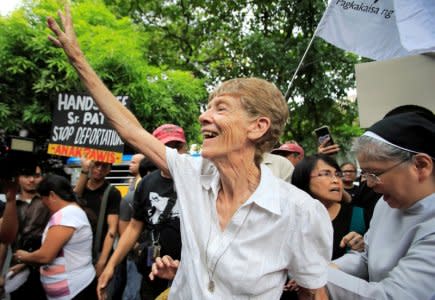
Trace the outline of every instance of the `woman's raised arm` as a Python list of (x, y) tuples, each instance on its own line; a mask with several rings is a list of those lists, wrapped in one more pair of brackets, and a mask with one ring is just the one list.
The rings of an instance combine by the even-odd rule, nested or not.
[(95, 101), (100, 110), (115, 129), (124, 140), (141, 152), (156, 164), (160, 169), (167, 170), (167, 168), (164, 145), (144, 129), (134, 115), (118, 101), (101, 80), (87, 61), (79, 46), (76, 35), (74, 31), (72, 19), (69, 6), (65, 5), (65, 15), (60, 10), (58, 13), (61, 21), (62, 29), (58, 24), (53, 17), (48, 17), (47, 22), (48, 26), (55, 36), (48, 36), (49, 40), (56, 46), (62, 48), (67, 56), (71, 64), (75, 69), (86, 88)]

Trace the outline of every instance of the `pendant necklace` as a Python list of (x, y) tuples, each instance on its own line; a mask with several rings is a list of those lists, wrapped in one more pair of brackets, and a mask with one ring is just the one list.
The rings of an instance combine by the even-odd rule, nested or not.
[[(213, 293), (215, 289), (215, 283), (213, 279), (217, 266), (220, 260), (229, 248), (229, 247), (234, 241), (238, 235), (240, 231), (251, 211), (253, 206), (252, 202), (249, 210), (246, 214), (241, 224), (234, 235), (232, 239), (228, 244), (224, 250), (217, 259), (212, 269), (208, 269), (208, 251), (211, 234), (212, 226), (212, 222), (210, 222), (210, 226), (209, 231), (206, 247), (206, 254), (205, 252), (206, 257), (205, 257), (208, 276), (209, 280), (207, 288), (208, 288), (209, 292)], [(211, 215), (211, 210), (210, 213), (210, 220), (212, 220)]]

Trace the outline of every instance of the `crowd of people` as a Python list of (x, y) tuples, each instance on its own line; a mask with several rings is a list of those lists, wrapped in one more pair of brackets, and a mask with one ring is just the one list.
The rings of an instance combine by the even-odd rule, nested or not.
[[(435, 276), (435, 149), (435, 117), (431, 111), (414, 107), (392, 111), (355, 140), (352, 150), (357, 160), (339, 164), (335, 157), (340, 145), (321, 143), (316, 154), (308, 155), (296, 140), (278, 144), (288, 117), (288, 107), (281, 92), (270, 82), (256, 78), (238, 78), (224, 81), (211, 92), (206, 110), (199, 117), (203, 142), (200, 152), (189, 153), (183, 128), (173, 124), (163, 124), (150, 133), (143, 128), (134, 115), (113, 96), (87, 62), (77, 42), (70, 13), (67, 6), (65, 14), (60, 13), (62, 29), (53, 18), (48, 18), (48, 26), (53, 33), (49, 40), (62, 49), (101, 111), (122, 138), (139, 152), (132, 157), (129, 169), (133, 177), (125, 197), (105, 179), (111, 171), (111, 164), (82, 159), (80, 176), (74, 187), (62, 176), (43, 173), (40, 164), (19, 170), (17, 181), (5, 184), (6, 204), (0, 223), (0, 261), (10, 267), (2, 285), (12, 299), (348, 299), (435, 299), (435, 290), (432, 281)], [(10, 262), (6, 261), (8, 244), (13, 252)], [(21, 283), (11, 288), (14, 278)]]

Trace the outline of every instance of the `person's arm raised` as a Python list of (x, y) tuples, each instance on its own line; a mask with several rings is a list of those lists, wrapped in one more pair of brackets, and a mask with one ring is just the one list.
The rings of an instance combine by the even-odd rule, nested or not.
[(81, 158), (81, 170), (80, 175), (74, 188), (74, 192), (76, 193), (78, 197), (82, 197), (88, 181), (88, 177), (90, 169), (93, 165), (92, 161), (85, 158)]
[(161, 170), (167, 170), (165, 151), (164, 145), (144, 129), (134, 115), (118, 101), (101, 80), (87, 61), (79, 46), (74, 29), (69, 6), (65, 5), (65, 15), (60, 11), (58, 12), (63, 30), (51, 16), (47, 20), (48, 27), (56, 36), (49, 36), (49, 40), (56, 46), (62, 48), (67, 56), (70, 62), (77, 72), (82, 82), (95, 101), (100, 110), (122, 138), (145, 155), (158, 166)]

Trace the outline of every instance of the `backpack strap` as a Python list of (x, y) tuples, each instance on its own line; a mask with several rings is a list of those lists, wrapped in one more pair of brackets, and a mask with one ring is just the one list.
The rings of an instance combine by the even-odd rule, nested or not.
[(108, 199), (112, 186), (109, 184), (104, 191), (101, 201), (100, 209), (98, 218), (97, 223), (97, 227), (95, 235), (94, 243), (93, 248), (93, 257), (96, 259), (98, 256), (102, 238), (102, 233), (104, 221), (104, 217), (106, 212)]

